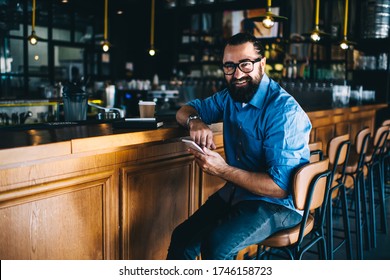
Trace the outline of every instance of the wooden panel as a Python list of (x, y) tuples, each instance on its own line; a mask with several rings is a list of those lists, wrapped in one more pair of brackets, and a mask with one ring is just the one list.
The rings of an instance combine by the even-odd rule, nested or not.
[(310, 136), (310, 142), (322, 141), (324, 149), (324, 153), (326, 154), (327, 146), (331, 138), (347, 133), (350, 134), (351, 143), (354, 144), (356, 135), (363, 127), (370, 127), (373, 132), (375, 121), (375, 115), (376, 109), (381, 108), (382, 104), (376, 107), (371, 106), (344, 108), (339, 108), (332, 110), (313, 112), (309, 112), (308, 114), (313, 126)]
[[(209, 175), (209, 174), (203, 172), (199, 169), (201, 173), (201, 177), (200, 179), (201, 187), (200, 185), (201, 190), (200, 197), (200, 204), (199, 206), (203, 204), (208, 198), (211, 195), (217, 191), (222, 187), (225, 185), (226, 181), (221, 179), (218, 177)], [(215, 150), (218, 152), (224, 157), (223, 149), (217, 149), (219, 150)]]
[(71, 145), (70, 140), (66, 142), (62, 142), (50, 144), (46, 144), (37, 146), (32, 146), (20, 148), (4, 149), (0, 149), (0, 167), (6, 165), (29, 161), (40, 160), (49, 158), (52, 159), (59, 156), (69, 155), (71, 152)]
[(202, 172), (202, 176), (201, 180), (202, 184), (202, 189), (200, 203), (203, 204), (208, 198), (210, 196), (217, 191), (222, 187), (225, 185), (226, 181), (223, 180), (215, 176), (212, 176)]
[(15, 191), (1, 196), (0, 207), (1, 222), (0, 227), (0, 259), (92, 259), (117, 258), (117, 220), (115, 200), (117, 192), (112, 190), (113, 173), (107, 173), (96, 174), (54, 182), (50, 184), (32, 186), (24, 191)]
[(66, 179), (72, 177), (83, 175), (87, 172), (102, 171), (102, 169), (111, 169), (111, 166), (115, 164), (115, 153), (106, 153), (87, 156), (67, 156), (36, 161), (20, 164), (16, 167), (0, 168), (0, 192), (9, 191), (18, 188), (23, 188), (30, 185), (42, 184), (56, 180)]
[(160, 128), (162, 129), (136, 132), (119, 134), (115, 134), (106, 136), (92, 137), (87, 138), (75, 139), (71, 140), (72, 144), (72, 153), (77, 153), (102, 150), (106, 149), (110, 149), (127, 146), (161, 141), (182, 136), (183, 136), (183, 131), (178, 129), (172, 129)]
[(338, 136), (346, 134), (350, 134), (350, 123), (348, 122), (342, 122), (340, 123), (336, 123), (335, 134), (335, 136)]
[(122, 168), (122, 188), (121, 192), (122, 196), (122, 202), (121, 206), (122, 220), (121, 232), (122, 242), (122, 259), (165, 259), (166, 257), (172, 231), (177, 225), (185, 220), (193, 210), (195, 204), (191, 200), (194, 196), (194, 163), (192, 155), (182, 158), (162, 161), (157, 163), (140, 166), (135, 165)]
[(315, 142), (317, 141), (321, 141), (323, 144), (323, 149), (325, 156), (327, 153), (327, 144), (330, 138), (331, 139), (335, 134), (335, 129), (334, 125), (330, 125), (326, 126), (320, 127), (316, 129), (316, 135)]

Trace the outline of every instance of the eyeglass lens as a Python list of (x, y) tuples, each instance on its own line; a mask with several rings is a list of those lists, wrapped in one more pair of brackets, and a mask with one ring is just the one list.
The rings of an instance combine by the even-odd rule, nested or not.
[(242, 72), (247, 73), (252, 72), (254, 67), (254, 64), (262, 59), (259, 58), (251, 62), (250, 60), (241, 62), (237, 64), (235, 63), (225, 63), (223, 66), (223, 70), (225, 74), (230, 75), (234, 73), (237, 66)]

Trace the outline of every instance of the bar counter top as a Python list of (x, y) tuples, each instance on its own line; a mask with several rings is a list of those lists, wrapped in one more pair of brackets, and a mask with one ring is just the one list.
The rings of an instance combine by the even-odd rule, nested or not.
[(121, 128), (115, 128), (112, 121), (91, 121), (67, 122), (57, 122), (38, 124), (33, 124), (5, 127), (0, 128), (0, 150), (3, 149), (49, 144), (86, 138), (96, 137), (117, 135), (130, 133), (134, 134), (139, 132), (144, 134), (151, 133), (157, 136), (173, 129), (180, 128), (174, 121), (164, 121), (164, 126), (159, 129), (153, 129), (129, 128), (125, 129)]
[[(27, 154), (32, 153), (32, 159), (40, 159), (49, 156), (51, 157), (90, 151), (100, 149), (98, 150), (162, 141), (184, 136), (187, 134), (186, 130), (180, 127), (176, 122), (173, 116), (169, 119), (164, 119), (164, 123), (163, 127), (156, 129), (115, 129), (110, 122), (87, 121), (78, 123), (61, 123), (35, 124), (9, 128), (6, 127), (0, 128), (0, 165), (15, 162), (22, 159), (17, 155), (25, 159)], [(335, 116), (340, 117), (347, 114), (352, 114), (357, 112), (374, 111), (387, 107), (387, 104), (375, 104), (373, 105), (368, 105), (308, 112), (308, 115), (312, 122), (314, 127), (317, 121), (323, 122), (324, 120)], [(221, 131), (223, 125), (217, 125), (213, 127), (217, 131)]]

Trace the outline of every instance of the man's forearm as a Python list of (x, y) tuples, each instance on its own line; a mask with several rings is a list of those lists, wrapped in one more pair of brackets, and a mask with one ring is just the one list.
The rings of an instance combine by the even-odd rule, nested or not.
[(283, 198), (287, 196), (287, 192), (278, 186), (267, 173), (263, 173), (251, 172), (240, 169), (227, 165), (223, 169), (218, 176), (241, 187), (257, 195), (279, 198)]
[(176, 115), (176, 119), (179, 124), (185, 127), (186, 127), (188, 117), (192, 114), (197, 114), (197, 112), (194, 107), (186, 105), (184, 105), (177, 111)]

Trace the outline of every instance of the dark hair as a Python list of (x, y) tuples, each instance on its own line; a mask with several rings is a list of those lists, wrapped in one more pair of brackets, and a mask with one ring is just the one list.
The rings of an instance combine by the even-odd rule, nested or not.
[(252, 43), (254, 47), (258, 53), (261, 57), (261, 58), (265, 56), (265, 53), (264, 48), (259, 39), (249, 33), (245, 32), (243, 33), (238, 33), (229, 38), (227, 42), (226, 41), (225, 49), (227, 45), (237, 46), (248, 42)]

